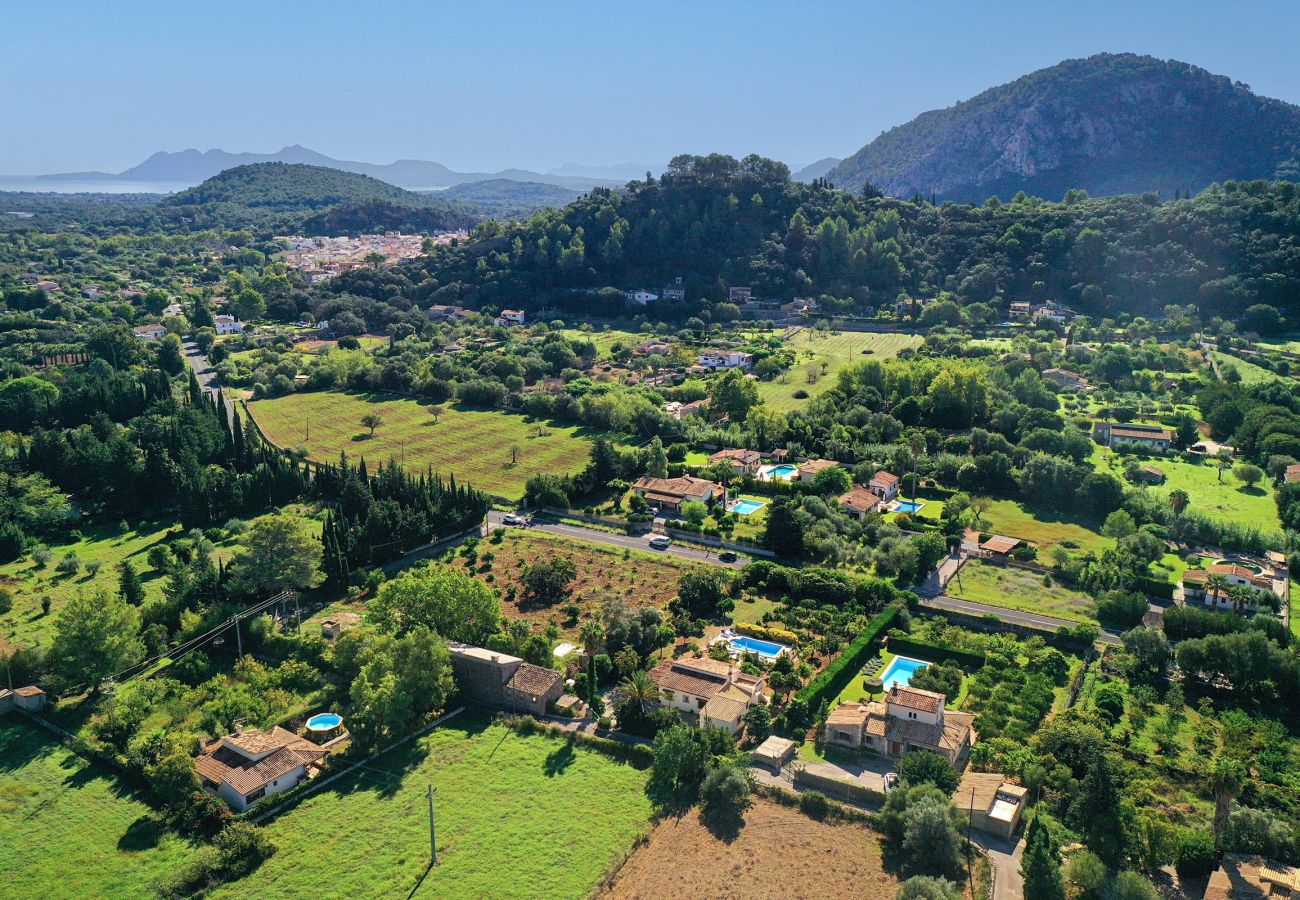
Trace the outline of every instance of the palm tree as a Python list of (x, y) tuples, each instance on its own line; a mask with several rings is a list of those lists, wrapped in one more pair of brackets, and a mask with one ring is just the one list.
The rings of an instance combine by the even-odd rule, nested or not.
[(1184, 489), (1175, 489), (1169, 492), (1168, 499), (1169, 504), (1173, 512), (1175, 519), (1179, 518), (1188, 506), (1190, 502), (1190, 496)]
[(1229, 588), (1227, 593), (1232, 603), (1234, 612), (1240, 613), (1243, 607), (1249, 605), (1254, 599), (1254, 589), (1244, 585), (1234, 585)]
[(659, 688), (650, 678), (646, 670), (637, 670), (628, 675), (619, 685), (619, 692), (624, 703), (635, 703), (643, 715), (656, 705), (660, 695)]
[(1216, 759), (1213, 769), (1208, 773), (1207, 786), (1212, 792), (1215, 800), (1215, 809), (1213, 819), (1213, 835), (1216, 849), (1222, 849), (1222, 835), (1230, 810), (1231, 802), (1240, 795), (1247, 774), (1243, 765), (1238, 761), (1229, 757), (1220, 756)]
[(590, 620), (583, 625), (579, 633), (588, 662), (588, 694), (587, 701), (590, 706), (596, 692), (596, 683), (594, 659), (597, 652), (604, 642), (605, 634), (601, 624), (595, 620)]
[(1227, 577), (1221, 574), (1211, 574), (1206, 577), (1205, 586), (1207, 594), (1213, 596), (1216, 602), (1227, 592), (1229, 585)]

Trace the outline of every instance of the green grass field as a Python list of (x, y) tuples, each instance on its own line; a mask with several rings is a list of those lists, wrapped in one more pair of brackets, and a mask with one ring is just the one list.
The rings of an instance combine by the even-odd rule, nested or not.
[[(399, 897), (417, 894), (426, 897), (583, 897), (594, 889), (605, 871), (649, 824), (651, 808), (643, 792), (647, 774), (592, 751), (544, 736), (522, 736), (479, 715), (466, 712), (422, 738), (387, 753), (356, 774), (326, 788), (266, 825), (279, 851), (249, 878), (214, 892), (215, 897)], [(434, 785), (439, 864), (424, 877), (429, 855), (428, 810), (425, 791)]]
[(590, 340), (596, 347), (601, 357), (610, 357), (613, 344), (620, 343), (625, 347), (631, 349), (643, 342), (652, 339), (653, 335), (647, 334), (643, 335), (632, 332), (616, 329), (586, 332), (579, 329), (565, 329), (560, 332), (565, 338), (573, 340)]
[(1046, 560), (1051, 550), (1057, 546), (1100, 553), (1113, 543), (1092, 529), (1088, 523), (1065, 512), (1055, 514), (1040, 510), (1031, 510), (1016, 500), (995, 499), (982, 519), (981, 530), (1029, 540), (1038, 544), (1039, 558)]
[(108, 774), (97, 769), (51, 739), (49, 735), (13, 714), (0, 722), (0, 874), (0, 897), (153, 897), (152, 882), (181, 870), (196, 849), (169, 831), (153, 811)]
[(1090, 597), (1054, 582), (1049, 588), (1043, 584), (1043, 575), (1027, 570), (989, 564), (972, 559), (960, 569), (959, 576), (948, 583), (947, 591), (950, 595), (975, 602), (1080, 621), (1095, 621), (1095, 603)]
[(1228, 368), (1234, 368), (1241, 376), (1242, 384), (1251, 385), (1285, 379), (1275, 373), (1239, 357), (1217, 350), (1211, 351), (1221, 370), (1225, 375)]
[[(1223, 472), (1220, 482), (1217, 467), (1209, 463), (1197, 463), (1165, 458), (1152, 458), (1138, 461), (1159, 467), (1166, 475), (1165, 483), (1147, 486), (1147, 491), (1158, 497), (1166, 498), (1171, 490), (1182, 489), (1190, 496), (1189, 511), (1198, 512), (1211, 518), (1230, 521), (1263, 529), (1280, 529), (1273, 486), (1267, 478), (1248, 489), (1230, 470)], [(1097, 470), (1121, 477), (1129, 458), (1108, 453), (1099, 447), (1092, 458)]]
[[(760, 398), (770, 406), (783, 411), (798, 409), (807, 400), (794, 398), (794, 393), (801, 390), (814, 397), (831, 389), (836, 383), (836, 373), (847, 365), (869, 359), (891, 359), (903, 350), (920, 346), (923, 340), (921, 336), (912, 334), (887, 334), (844, 332), (837, 334), (820, 334), (810, 329), (803, 329), (787, 342), (785, 346), (797, 352), (797, 360), (785, 377), (784, 384), (779, 380), (758, 383)], [(809, 384), (806, 370), (810, 364), (817, 367), (817, 381)], [(824, 362), (826, 367), (823, 375), (821, 367)]]
[[(511, 499), (521, 497), (527, 477), (539, 472), (573, 474), (584, 468), (588, 460), (588, 443), (584, 438), (585, 430), (570, 426), (555, 426), (510, 413), (446, 406), (436, 424), (429, 410), (433, 403), (391, 395), (348, 392), (306, 392), (248, 403), (248, 408), (267, 437), (280, 447), (305, 447), (311, 460), (335, 462), (343, 451), (354, 459), (365, 456), (372, 470), (385, 460), (397, 459), (416, 472), (430, 468), (436, 473), (457, 478), (491, 494)], [(366, 414), (376, 413), (384, 419), (371, 438), (359, 420)], [(518, 462), (512, 462), (511, 447), (518, 447)]]

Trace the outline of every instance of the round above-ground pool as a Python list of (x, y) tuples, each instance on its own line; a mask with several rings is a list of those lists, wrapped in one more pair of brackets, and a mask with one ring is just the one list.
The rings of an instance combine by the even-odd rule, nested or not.
[(342, 723), (342, 717), (334, 713), (321, 713), (313, 716), (307, 720), (306, 727), (309, 731), (316, 732), (328, 732), (337, 729)]

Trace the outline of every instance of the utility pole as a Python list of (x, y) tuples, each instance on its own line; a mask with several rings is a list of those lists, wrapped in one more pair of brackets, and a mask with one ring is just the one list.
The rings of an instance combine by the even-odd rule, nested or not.
[(434, 788), (430, 782), (427, 793), (429, 816), (430, 841), (431, 859), (431, 865), (437, 865), (436, 837), (434, 809)]
[(239, 623), (240, 619), (239, 615), (237, 613), (234, 617), (234, 622), (237, 640), (237, 655), (242, 658), (242, 640)]

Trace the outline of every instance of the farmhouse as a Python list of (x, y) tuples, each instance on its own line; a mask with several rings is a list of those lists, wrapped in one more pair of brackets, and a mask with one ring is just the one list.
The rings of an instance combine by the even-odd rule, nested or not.
[(700, 365), (713, 370), (728, 368), (748, 369), (752, 366), (753, 355), (747, 352), (731, 350), (710, 350), (700, 354), (698, 361)]
[(1237, 854), (1224, 854), (1218, 869), (1212, 873), (1204, 894), (1205, 900), (1241, 900), (1245, 898), (1291, 898), (1300, 897), (1300, 868), (1272, 861), (1262, 857), (1248, 857)]
[(1171, 430), (1156, 426), (1128, 424), (1124, 425), (1098, 421), (1094, 423), (1093, 436), (1097, 443), (1112, 448), (1125, 444), (1137, 444), (1151, 449), (1168, 450), (1172, 445), (1174, 435)]
[(659, 299), (658, 295), (652, 292), (642, 289), (628, 290), (623, 292), (625, 300), (632, 304), (644, 306)]
[(220, 335), (238, 334), (243, 332), (244, 325), (233, 316), (224, 314), (214, 316), (213, 320), (216, 333)]
[(900, 318), (907, 317), (915, 318), (919, 316), (923, 308), (927, 305), (932, 302), (934, 298), (902, 298), (895, 302), (895, 315)]
[(725, 489), (714, 482), (685, 475), (677, 478), (657, 478), (650, 476), (644, 476), (633, 485), (633, 489), (638, 495), (643, 497), (651, 507), (667, 512), (678, 513), (685, 502), (694, 501), (707, 502), (717, 497), (725, 499)]
[(1009, 838), (1014, 834), (1022, 815), (1028, 792), (1026, 788), (1007, 782), (1002, 774), (966, 772), (954, 797), (954, 803), (969, 819), (972, 828)]
[(468, 316), (470, 313), (462, 307), (458, 305), (433, 305), (427, 310), (426, 315), (429, 320), (433, 322), (441, 322), (454, 321)]
[(498, 325), (521, 325), (525, 323), (526, 315), (524, 311), (512, 309), (503, 309), (498, 316), (494, 318), (494, 323)]
[(1163, 483), (1166, 477), (1164, 470), (1154, 465), (1143, 465), (1136, 468), (1133, 473), (1134, 480), (1148, 484), (1157, 485)]
[(830, 744), (857, 750), (870, 750), (895, 758), (914, 750), (930, 750), (943, 756), (956, 767), (962, 761), (975, 740), (974, 714), (946, 711), (944, 694), (895, 685), (888, 693), (884, 701), (840, 704), (828, 717), (824, 730), (825, 740)]
[(710, 464), (727, 463), (737, 475), (752, 475), (756, 474), (761, 464), (762, 458), (759, 452), (746, 449), (725, 449), (712, 454), (709, 459)]
[(1033, 315), (1035, 320), (1046, 320), (1054, 323), (1063, 324), (1070, 321), (1076, 317), (1075, 313), (1068, 308), (1060, 305), (1054, 301), (1050, 301), (1035, 311)]
[(697, 715), (701, 726), (724, 728), (733, 734), (740, 730), (744, 713), (752, 706), (765, 702), (762, 677), (746, 674), (735, 667), (734, 663), (706, 658), (697, 659), (688, 658), (677, 660), (665, 660), (650, 670), (649, 677), (660, 689), (660, 705)]
[(898, 494), (900, 481), (899, 477), (885, 471), (879, 471), (872, 476), (868, 483), (868, 488), (877, 493), (886, 502), (892, 501)]
[(839, 463), (833, 460), (821, 459), (816, 459), (803, 462), (798, 465), (797, 469), (800, 481), (806, 483), (811, 483), (819, 472), (832, 468), (838, 467)]
[(520, 658), (483, 648), (452, 642), (449, 646), (453, 671), (460, 690), (467, 699), (487, 706), (502, 707), (539, 716), (546, 713), (548, 705), (558, 700), (564, 689), (562, 673), (531, 664)]
[(1028, 320), (1032, 314), (1032, 303), (1029, 301), (1012, 301), (1009, 306), (1009, 310), (1008, 317), (1010, 321), (1019, 321)]
[(1054, 383), (1062, 389), (1072, 391), (1080, 391), (1087, 390), (1089, 386), (1089, 380), (1084, 376), (1074, 371), (1058, 368), (1049, 368), (1042, 371), (1042, 377)]
[(636, 347), (636, 352), (645, 355), (666, 355), (671, 353), (673, 349), (672, 345), (663, 341), (655, 340), (644, 342)]
[(882, 498), (875, 492), (856, 484), (852, 489), (839, 497), (839, 504), (848, 514), (860, 519), (871, 513), (876, 512), (881, 508)]
[(158, 340), (166, 333), (166, 329), (160, 324), (156, 323), (151, 323), (142, 325), (135, 326), (133, 330), (135, 335), (138, 339), (147, 341), (152, 340)]
[(728, 291), (728, 301), (734, 303), (743, 303), (749, 301), (752, 296), (752, 289), (747, 286), (739, 286), (735, 287), (730, 287)]
[(1184, 600), (1199, 602), (1217, 608), (1233, 608), (1234, 602), (1225, 591), (1221, 593), (1211, 591), (1207, 586), (1209, 576), (1223, 576), (1229, 587), (1245, 586), (1264, 591), (1275, 592), (1273, 580), (1266, 575), (1236, 563), (1219, 563), (1210, 566), (1208, 570), (1200, 569), (1186, 569), (1181, 578)]
[(677, 302), (684, 301), (686, 296), (686, 291), (680, 276), (678, 276), (671, 285), (667, 285), (661, 289), (660, 294), (664, 300)]
[(195, 760), (195, 768), (205, 788), (217, 794), (236, 812), (242, 812), (262, 798), (289, 790), (310, 775), (329, 754), (328, 750), (276, 725), (269, 732), (251, 729), (200, 743), (200, 754)]

